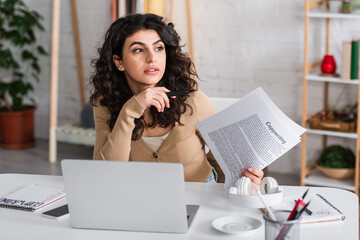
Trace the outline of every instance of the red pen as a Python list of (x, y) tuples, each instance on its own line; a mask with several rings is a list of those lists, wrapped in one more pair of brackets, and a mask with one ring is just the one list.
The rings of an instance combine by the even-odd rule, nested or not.
[(288, 222), (289, 220), (293, 220), (294, 217), (298, 211), (299, 206), (301, 206), (301, 204), (302, 200), (300, 199), (298, 199), (295, 205), (288, 218), (287, 217)]
[[(301, 210), (302, 205), (301, 203), (305, 204), (304, 203), (302, 200), (303, 200), (307, 194), (309, 190), (308, 188), (306, 191), (300, 199), (298, 199), (295, 205), (288, 218), (287, 217), (287, 221), (294, 220), (294, 219), (297, 215), (298, 211)], [(288, 225), (285, 225), (281, 230), (276, 238), (276, 240), (280, 240), (284, 238), (285, 237), (284, 235), (287, 231), (286, 232)]]
[(298, 211), (299, 205), (305, 206), (304, 205), (306, 204), (301, 200), (305, 200), (304, 199), (307, 194), (309, 190), (308, 188), (306, 191), (300, 199), (298, 199), (296, 203), (287, 220), (290, 221), (288, 220), (293, 220), (294, 218), (294, 217)]
[[(312, 215), (312, 211), (307, 208), (304, 209), (304, 210), (307, 214), (311, 216)], [(305, 207), (306, 205), (303, 201), (299, 204), (303, 206), (301, 207)], [(296, 200), (294, 200), (295, 202), (296, 204)]]
[[(280, 240), (284, 240), (290, 237), (287, 236), (291, 229), (291, 227), (294, 225), (287, 225), (282, 229), (281, 234), (281, 235), (277, 237), (279, 238), (280, 236)], [(307, 204), (303, 203), (306, 205), (302, 207), (301, 210), (296, 213), (292, 220), (297, 220), (301, 217), (302, 213), (306, 210), (310, 202), (310, 200)], [(300, 205), (302, 205), (303, 202), (301, 201)]]

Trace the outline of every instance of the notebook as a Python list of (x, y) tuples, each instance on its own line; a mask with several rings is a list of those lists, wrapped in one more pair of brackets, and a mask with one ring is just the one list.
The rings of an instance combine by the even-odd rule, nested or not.
[(10, 208), (28, 211), (34, 211), (38, 210), (55, 202), (67, 196), (64, 189), (36, 184), (29, 184), (10, 194), (1, 198), (0, 199), (0, 207)]
[[(310, 213), (304, 212), (302, 215), (302, 219), (300, 223), (312, 223), (327, 222), (342, 221), (345, 219), (345, 215), (335, 206), (323, 195), (319, 194), (311, 194), (305, 198), (306, 202), (311, 201), (307, 209), (310, 210)], [(271, 207), (274, 210), (292, 210), (295, 204), (296, 197), (287, 196), (280, 204)]]
[[(186, 206), (183, 166), (178, 163), (129, 162), (85, 160), (65, 159), (61, 163), (70, 215), (70, 220), (72, 227), (77, 228), (99, 229), (156, 232), (185, 233), (188, 229), (188, 220), (192, 221), (199, 206)], [(187, 215), (187, 208), (193, 212)]]

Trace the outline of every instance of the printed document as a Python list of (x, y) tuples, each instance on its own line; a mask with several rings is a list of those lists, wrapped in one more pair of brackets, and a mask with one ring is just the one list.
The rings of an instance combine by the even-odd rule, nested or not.
[(274, 104), (261, 87), (259, 87), (229, 107), (196, 125), (202, 136), (226, 176), (225, 187), (235, 186), (235, 182), (238, 178), (242, 168), (246, 168), (253, 167), (259, 169), (263, 169), (277, 159), (296, 145), (301, 141), (301, 136), (306, 130), (290, 119)]

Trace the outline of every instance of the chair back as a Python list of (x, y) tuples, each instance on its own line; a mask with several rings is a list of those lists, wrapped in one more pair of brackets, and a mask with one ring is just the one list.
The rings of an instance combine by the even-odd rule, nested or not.
[(230, 106), (239, 100), (239, 98), (228, 98), (214, 97), (210, 97), (211, 102), (213, 103), (217, 112), (219, 112)]

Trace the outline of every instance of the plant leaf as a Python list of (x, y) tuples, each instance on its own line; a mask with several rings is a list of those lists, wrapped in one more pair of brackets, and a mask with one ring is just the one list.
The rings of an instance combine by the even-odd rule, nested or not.
[(37, 45), (37, 50), (39, 54), (44, 55), (48, 55), (48, 54), (44, 48), (43, 47), (39, 45), (38, 47)]

